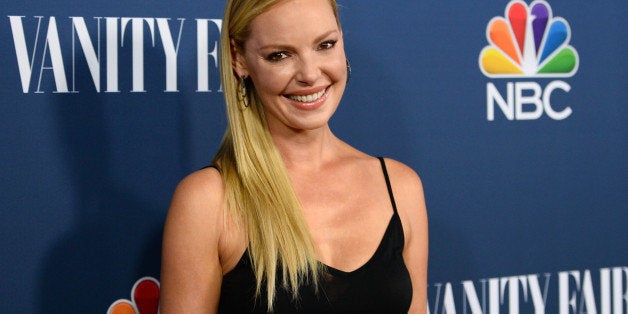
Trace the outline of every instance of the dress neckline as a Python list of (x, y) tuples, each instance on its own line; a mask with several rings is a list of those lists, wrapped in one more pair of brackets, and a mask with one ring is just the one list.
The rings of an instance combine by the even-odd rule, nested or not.
[[(397, 208), (393, 193), (391, 184), (385, 162), (383, 157), (377, 157), (381, 165), (393, 211), (385, 231), (380, 240), (378, 246), (375, 251), (367, 261), (356, 269), (349, 271), (344, 271), (323, 263), (319, 260), (316, 261), (324, 266), (327, 271), (332, 275), (337, 276), (350, 276), (359, 274), (369, 267), (378, 256), (381, 255), (384, 248), (384, 243), (386, 239), (392, 235), (394, 223), (401, 225), (400, 219), (398, 215)], [(237, 268), (250, 263), (248, 256), (248, 246), (247, 246), (236, 265), (228, 272), (223, 275), (223, 277), (227, 276), (233, 272)], [(402, 230), (401, 235), (403, 240), (403, 232)]]

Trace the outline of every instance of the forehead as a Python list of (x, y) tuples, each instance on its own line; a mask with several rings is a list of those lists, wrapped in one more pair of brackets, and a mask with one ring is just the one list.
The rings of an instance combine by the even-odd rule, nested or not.
[(332, 7), (328, 0), (284, 0), (275, 5), (253, 19), (250, 25), (250, 32), (249, 41), (254, 41), (261, 45), (273, 43), (275, 41), (291, 40), (308, 38), (308, 36), (317, 36), (328, 31), (338, 29), (337, 22)]

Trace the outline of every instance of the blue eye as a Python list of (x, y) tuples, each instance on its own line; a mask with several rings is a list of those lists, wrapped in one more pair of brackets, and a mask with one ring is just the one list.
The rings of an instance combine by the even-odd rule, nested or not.
[(265, 57), (266, 60), (272, 62), (277, 62), (287, 58), (288, 57), (288, 53), (284, 51), (279, 51), (281, 52), (274, 52), (270, 54)]

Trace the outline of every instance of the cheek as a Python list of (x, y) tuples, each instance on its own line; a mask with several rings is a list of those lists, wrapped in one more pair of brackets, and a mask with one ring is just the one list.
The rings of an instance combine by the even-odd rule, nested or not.
[(337, 80), (346, 80), (347, 74), (348, 76), (346, 61), (344, 58), (342, 61), (337, 62), (335, 67), (334, 70), (334, 78)]
[(335, 80), (340, 80), (347, 77), (347, 60), (344, 51), (340, 51), (333, 59), (334, 60), (328, 63), (330, 76), (334, 76), (331, 78)]
[(262, 96), (271, 94), (275, 95), (278, 94), (282, 94), (285, 89), (288, 85), (293, 75), (291, 70), (286, 68), (268, 68), (266, 69), (257, 69), (251, 75), (256, 89), (259, 95)]

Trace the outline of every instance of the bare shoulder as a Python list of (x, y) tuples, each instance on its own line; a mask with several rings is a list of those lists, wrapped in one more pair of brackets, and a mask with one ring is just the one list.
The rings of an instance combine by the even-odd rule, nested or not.
[(416, 234), (417, 229), (421, 229), (426, 228), (426, 209), (423, 186), (421, 179), (417, 173), (410, 167), (396, 160), (386, 158), (385, 161), (397, 207), (403, 225), (406, 238), (410, 238)]
[(403, 258), (411, 277), (413, 292), (412, 302), (408, 313), (427, 313), (427, 274), (428, 252), (428, 229), (427, 212), (425, 202), (422, 182), (417, 173), (412, 169), (402, 163), (390, 159), (386, 159), (386, 163), (400, 219), (402, 223), (405, 241), (404, 242)]
[(399, 192), (400, 195), (395, 194), (395, 198), (402, 197), (402, 198), (409, 197), (416, 197), (420, 194), (423, 195), (423, 189), (422, 182), (418, 174), (411, 168), (403, 163), (389, 158), (385, 158), (386, 167), (391, 181), (391, 185), (393, 185), (394, 190)]
[(169, 252), (178, 253), (179, 249), (191, 249), (195, 246), (203, 252), (214, 254), (216, 252), (205, 252), (209, 250), (217, 250), (222, 229), (224, 188), (224, 184), (220, 174), (215, 168), (206, 168), (197, 171), (187, 176), (179, 183), (174, 192), (164, 227), (164, 245), (175, 244), (171, 247), (164, 247)]
[(200, 211), (195, 214), (212, 214), (209, 212), (218, 210), (222, 203), (224, 192), (224, 183), (221, 174), (214, 168), (204, 168), (193, 173), (184, 178), (178, 185), (174, 193), (171, 205), (171, 211), (176, 210), (180, 207), (176, 205), (185, 205), (182, 210), (187, 211)]
[(191, 309), (214, 309), (218, 301), (218, 295), (222, 274), (222, 270), (220, 262), (219, 245), (222, 232), (224, 186), (221, 175), (216, 169), (206, 168), (195, 172), (189, 175), (180, 182), (174, 192), (164, 228), (162, 247), (161, 292), (161, 313), (172, 313), (195, 312)]
[(224, 184), (220, 174), (215, 168), (206, 168), (197, 171), (187, 176), (179, 183), (174, 192), (168, 214), (165, 227), (167, 232), (169, 228), (176, 232), (189, 233), (195, 236), (202, 236), (208, 240), (215, 240), (219, 237), (223, 210)]

